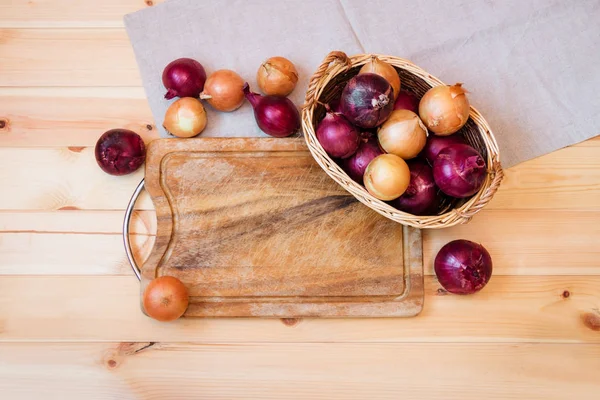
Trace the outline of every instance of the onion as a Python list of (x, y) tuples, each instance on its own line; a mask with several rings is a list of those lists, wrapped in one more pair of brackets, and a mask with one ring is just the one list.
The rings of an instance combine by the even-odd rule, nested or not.
[(398, 95), (394, 104), (394, 110), (405, 109), (409, 110), (417, 114), (418, 114), (419, 101), (417, 97), (411, 93), (405, 90), (401, 90)]
[(381, 200), (388, 201), (393, 200), (401, 196), (407, 190), (410, 180), (410, 172), (408, 166), (404, 160), (397, 156), (392, 154), (383, 154), (373, 159), (366, 168), (364, 176), (364, 184), (370, 194)]
[(394, 154), (406, 160), (416, 157), (421, 151), (425, 145), (427, 140), (427, 130), (418, 116), (410, 110), (395, 110), (379, 129), (377, 133), (380, 145), (385, 152)]
[(293, 91), (296, 86), (298, 79), (298, 73), (293, 63), (284, 57), (271, 57), (262, 64), (259, 69), (256, 77), (259, 88), (267, 95), (287, 96)]
[(202, 65), (198, 62), (189, 58), (180, 58), (169, 63), (165, 68), (163, 72), (162, 79), (164, 86), (168, 89), (165, 95), (165, 99), (171, 99), (175, 97), (192, 97), (197, 98), (203, 90), (206, 79), (206, 73)]
[(454, 133), (464, 126), (469, 117), (470, 107), (469, 102), (466, 96), (466, 92), (462, 87), (460, 82), (452, 86), (437, 86), (430, 89), (424, 95), (419, 104), (419, 115), (427, 127), (433, 132), (438, 135), (445, 136)]
[(317, 128), (316, 135), (319, 142), (324, 149), (331, 157), (338, 158), (347, 158), (354, 154), (358, 149), (360, 138), (358, 130), (341, 114), (328, 111), (323, 119), (319, 124)]
[(396, 99), (400, 93), (401, 81), (398, 73), (393, 66), (385, 62), (380, 60), (377, 56), (372, 56), (370, 60), (359, 70), (359, 74), (369, 73), (373, 73), (381, 76), (387, 80), (392, 87), (393, 91), (394, 99)]
[(143, 307), (148, 316), (163, 322), (176, 320), (184, 314), (189, 304), (189, 298), (188, 291), (184, 284), (177, 278), (170, 276), (162, 276), (151, 281), (146, 288), (143, 295)]
[(223, 69), (214, 72), (210, 75), (205, 84), (203, 92), (200, 94), (200, 98), (207, 101), (216, 110), (228, 112), (233, 111), (240, 107), (243, 103), (245, 98), (243, 90), (244, 80), (235, 72), (231, 70)]
[(434, 266), (435, 272), (440, 283), (447, 291), (457, 294), (471, 294), (479, 291), (488, 283), (491, 277), (493, 268), (491, 258), (488, 252), (482, 245), (466, 240), (455, 240), (448, 243), (440, 250), (435, 259)]
[(168, 132), (178, 137), (187, 138), (195, 136), (202, 132), (206, 126), (207, 122), (207, 118), (205, 110), (199, 99), (188, 97), (184, 97), (171, 104), (165, 115), (163, 126)]
[(465, 198), (473, 195), (478, 192), (485, 180), (487, 172), (485, 162), (480, 154), (471, 146), (464, 144), (456, 144), (447, 147), (440, 151), (433, 165), (433, 172), (436, 185), (447, 195), (459, 198)]
[(373, 128), (384, 122), (390, 114), (393, 108), (392, 96), (393, 90), (390, 84), (381, 76), (371, 73), (365, 73), (356, 76), (350, 79), (343, 90), (340, 101), (341, 111), (353, 124), (363, 128)]
[(466, 142), (462, 136), (456, 135), (446, 136), (442, 136), (430, 135), (424, 148), (422, 152), (423, 155), (430, 165), (433, 165), (435, 159), (441, 150), (451, 145), (458, 144), (466, 144)]
[(300, 127), (300, 116), (297, 108), (288, 98), (280, 96), (262, 96), (256, 93), (251, 92), (248, 84), (246, 82), (243, 88), (246, 97), (253, 107), (256, 121), (262, 131), (274, 137), (284, 137), (294, 134)]
[(95, 157), (98, 164), (103, 171), (112, 175), (123, 175), (131, 173), (138, 169), (143, 163), (145, 159), (145, 146), (143, 140), (138, 134), (126, 129), (114, 129), (106, 132), (100, 137), (95, 146)]
[(391, 205), (400, 210), (415, 215), (422, 215), (435, 214), (439, 203), (438, 189), (435, 184), (431, 167), (425, 162), (421, 160), (410, 160), (408, 164), (410, 171), (410, 182), (408, 187), (404, 194), (398, 198), (392, 201)]
[(375, 138), (370, 138), (367, 140), (362, 140), (356, 152), (351, 157), (344, 159), (341, 165), (345, 172), (355, 181), (362, 184), (365, 171), (369, 163), (376, 157), (383, 154), (383, 152)]

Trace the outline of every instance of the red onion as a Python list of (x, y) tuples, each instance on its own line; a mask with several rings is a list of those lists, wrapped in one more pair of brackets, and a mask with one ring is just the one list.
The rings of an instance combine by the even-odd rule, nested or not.
[(418, 115), (418, 111), (419, 101), (416, 96), (409, 92), (404, 90), (400, 90), (400, 92), (394, 104), (394, 110), (403, 109), (409, 110), (413, 112)]
[(270, 95), (266, 96), (251, 92), (248, 83), (245, 83), (243, 90), (246, 97), (253, 107), (256, 121), (262, 131), (274, 137), (284, 137), (294, 134), (300, 127), (300, 116), (298, 110), (294, 104), (286, 97)]
[(180, 58), (169, 63), (165, 68), (163, 72), (162, 79), (164, 86), (168, 89), (165, 95), (165, 99), (171, 99), (175, 97), (191, 97), (198, 98), (200, 94), (203, 90), (206, 79), (206, 73), (202, 65), (198, 62), (189, 58)]
[(447, 136), (443, 136), (429, 135), (428, 139), (422, 152), (422, 154), (429, 163), (431, 165), (433, 165), (435, 159), (441, 150), (451, 145), (458, 144), (466, 144), (466, 141), (462, 137), (457, 134)]
[(486, 177), (486, 165), (481, 155), (471, 146), (464, 144), (454, 144), (443, 149), (439, 153), (433, 164), (433, 172), (436, 185), (447, 195), (459, 198), (465, 198), (474, 195), (480, 189), (484, 182)]
[(371, 73), (365, 73), (357, 75), (348, 81), (342, 93), (340, 104), (342, 112), (346, 118), (355, 125), (367, 129), (376, 127), (385, 121), (393, 110), (393, 89), (386, 79), (378, 75)]
[(466, 240), (455, 240), (448, 243), (440, 250), (435, 259), (434, 266), (435, 272), (440, 283), (447, 291), (457, 294), (471, 294), (479, 291), (487, 284), (491, 277), (493, 268), (491, 258), (488, 252), (482, 245)]
[(347, 174), (355, 181), (362, 184), (363, 182), (364, 173), (369, 163), (376, 157), (382, 154), (384, 154), (380, 147), (376, 138), (372, 137), (365, 141), (361, 141), (361, 142), (356, 153), (342, 162), (342, 167)]
[(126, 129), (114, 129), (106, 132), (100, 137), (95, 146), (95, 156), (98, 164), (103, 171), (112, 175), (125, 175), (133, 172), (139, 168), (143, 163), (145, 159), (145, 146), (143, 140), (138, 134)]
[(316, 133), (317, 138), (324, 149), (331, 157), (338, 158), (347, 158), (354, 154), (358, 148), (360, 139), (359, 132), (342, 114), (328, 111), (323, 119), (318, 125)]
[(427, 215), (436, 213), (439, 202), (438, 190), (435, 184), (431, 167), (426, 162), (416, 159), (407, 162), (410, 170), (410, 182), (408, 187), (404, 194), (389, 204), (400, 210), (415, 215)]

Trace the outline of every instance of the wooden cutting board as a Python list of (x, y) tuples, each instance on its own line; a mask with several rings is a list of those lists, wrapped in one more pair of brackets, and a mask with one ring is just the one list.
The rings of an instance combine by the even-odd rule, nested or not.
[(320, 317), (372, 317), (415, 316), (423, 307), (423, 287), (422, 241), (420, 231), (394, 223), (364, 206), (327, 176), (312, 158), (302, 139), (208, 138), (204, 139), (163, 139), (152, 142), (148, 149), (145, 185), (153, 200), (157, 215), (157, 238), (150, 256), (142, 268), (142, 293), (149, 281), (157, 276), (170, 275), (177, 277), (189, 288), (191, 298), (186, 317), (231, 317), (236, 316), (289, 317), (311, 316)]

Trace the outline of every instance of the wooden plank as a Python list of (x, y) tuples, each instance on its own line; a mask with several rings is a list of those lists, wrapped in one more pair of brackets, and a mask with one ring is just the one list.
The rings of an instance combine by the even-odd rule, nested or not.
[[(0, 233), (0, 275), (120, 275), (133, 276), (132, 270), (123, 250), (123, 242), (121, 236), (115, 234), (57, 233), (52, 234), (44, 233)], [(141, 264), (148, 256), (154, 242), (154, 236), (132, 235), (131, 239), (134, 250), (134, 257)]]
[(119, 127), (129, 129), (141, 135), (147, 143), (158, 137), (149, 108), (142, 89), (134, 88), (0, 88), (0, 118), (4, 123), (4, 128), (0, 129), (0, 146), (23, 147), (36, 146), (71, 147), (94, 146), (99, 137), (107, 130)]
[(494, 276), (486, 288), (476, 295), (466, 296), (451, 295), (443, 292), (433, 277), (425, 277), (425, 304), (423, 312), (415, 318), (387, 319), (314, 319), (294, 320), (262, 319), (183, 319), (170, 323), (159, 323), (144, 316), (139, 307), (139, 282), (132, 276), (98, 276), (88, 277), (66, 276), (0, 276), (0, 341), (187, 341), (208, 343), (259, 342), (555, 342), (573, 343), (586, 342), (600, 343), (600, 277), (580, 276), (521, 277), (509, 276)]
[(307, 344), (278, 344), (202, 345), (167, 343), (59, 343), (33, 344), (16, 343), (0, 345), (0, 385), (3, 389), (3, 397), (10, 400), (39, 398), (50, 399), (128, 400), (153, 399), (358, 399), (443, 399), (478, 400), (484, 397), (488, 399), (595, 400), (599, 391), (600, 347), (596, 345), (548, 344), (459, 344), (455, 343)]
[(467, 239), (483, 244), (490, 253), (494, 264), (494, 274), (513, 275), (600, 275), (600, 249), (597, 245), (600, 241), (600, 211), (581, 211), (509, 210), (485, 209), (468, 224), (441, 230), (424, 230), (424, 262), (426, 274), (434, 274), (433, 265), (435, 257), (442, 246), (454, 239)]
[[(12, 195), (0, 197), (0, 209), (15, 210), (53, 210), (68, 206), (86, 209), (124, 209), (133, 190), (143, 175), (143, 170), (129, 176), (115, 177), (104, 174), (96, 164), (92, 148), (0, 148), (0, 186)], [(553, 215), (553, 210), (581, 210), (600, 211), (600, 147), (577, 146), (558, 151), (507, 170), (507, 178), (486, 210), (497, 209), (531, 209), (548, 210), (549, 215)], [(153, 209), (145, 196), (139, 208)]]
[[(143, 177), (143, 168), (127, 176), (112, 176), (105, 173), (99, 168), (96, 162), (93, 148), (73, 148), (0, 148), (0, 185), (5, 193), (11, 193), (11, 195), (0, 196), (0, 210), (54, 210), (78, 208), (83, 209), (124, 209), (128, 203), (135, 188)], [(144, 193), (139, 202), (139, 209), (154, 209), (148, 196)]]
[[(102, 234), (121, 235), (124, 215), (123, 211), (64, 210), (47, 212), (39, 211), (19, 211), (15, 212), (9, 211), (0, 212), (0, 232), (5, 234), (14, 233), (49, 234), (49, 233), (68, 234)], [(154, 211), (135, 210), (132, 215), (130, 226), (130, 232), (135, 235), (156, 235), (156, 215)], [(32, 248), (32, 252), (37, 251)]]
[(124, 29), (0, 29), (0, 72), (0, 86), (43, 86), (47, 87), (64, 86), (70, 87), (79, 86), (141, 86), (141, 81), (133, 52)]
[(106, 0), (98, 2), (71, 0), (11, 0), (0, 3), (0, 28), (17, 28), (28, 27), (33, 28), (56, 27), (123, 27), (122, 18), (126, 14), (164, 2), (164, 0)]
[[(494, 275), (600, 275), (600, 250), (596, 245), (600, 240), (600, 228), (597, 222), (600, 218), (600, 212), (572, 211), (555, 212), (553, 218), (549, 219), (545, 210), (485, 210), (469, 224), (442, 230), (423, 230), (425, 274), (433, 275), (433, 259), (441, 247), (451, 240), (462, 238), (482, 243), (491, 253), (494, 263)], [(87, 249), (70, 246), (68, 234), (87, 234), (91, 244), (96, 238), (104, 245), (93, 254), (104, 254), (93, 261), (95, 274), (131, 274), (126, 264), (122, 264), (124, 254), (120, 239), (107, 239), (104, 235), (109, 234), (120, 237), (124, 211), (91, 211), (76, 210), (54, 212), (10, 211), (0, 212), (0, 235), (6, 239), (0, 242), (0, 264), (0, 273), (37, 274), (71, 274), (75, 272), (71, 266), (56, 261), (51, 268), (39, 269), (44, 249), (53, 248), (63, 256), (82, 259)], [(130, 230), (137, 235), (154, 235), (156, 231), (156, 217), (154, 211), (135, 211)], [(18, 260), (18, 267), (6, 264), (6, 255), (17, 251), (10, 246), (17, 242), (22, 260)], [(132, 237), (133, 249), (140, 252), (144, 238)], [(43, 233), (43, 240), (35, 237)]]

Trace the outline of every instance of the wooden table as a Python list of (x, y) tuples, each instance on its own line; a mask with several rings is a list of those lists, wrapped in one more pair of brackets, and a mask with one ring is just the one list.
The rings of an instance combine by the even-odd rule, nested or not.
[[(599, 399), (600, 387), (600, 139), (595, 139), (511, 168), (495, 200), (467, 226), (425, 233), (426, 293), (424, 313), (412, 319), (331, 320), (199, 319), (163, 324), (152, 321), (139, 312), (139, 286), (125, 258), (120, 235), (124, 208), (143, 172), (126, 177), (107, 176), (96, 166), (92, 148), (101, 133), (113, 127), (131, 128), (149, 141), (157, 136), (121, 18), (123, 14), (154, 4), (149, 0), (78, 1), (74, 0), (0, 0), (0, 339), (0, 399), (28, 399), (428, 399)], [(480, 241), (490, 250), (496, 267), (491, 282), (480, 294), (464, 297), (446, 294), (435, 280), (431, 259), (442, 245), (455, 237)], [(149, 252), (156, 226), (151, 201), (144, 197), (135, 216), (133, 240), (140, 260)]]

